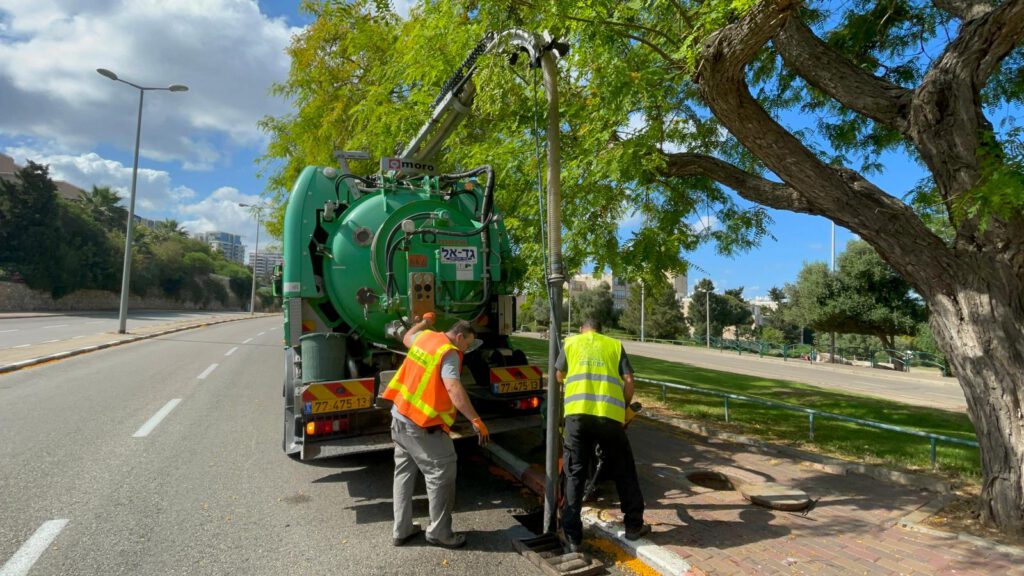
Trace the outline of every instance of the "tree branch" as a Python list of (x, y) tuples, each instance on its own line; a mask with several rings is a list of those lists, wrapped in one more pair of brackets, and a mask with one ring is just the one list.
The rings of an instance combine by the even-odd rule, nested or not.
[(986, 84), (989, 77), (1003, 60), (1020, 42), (1024, 34), (1024, 0), (1007, 0), (1002, 4), (964, 23), (957, 37), (946, 49), (932, 69), (938, 69), (951, 65), (966, 73), (979, 91)]
[[(675, 44), (675, 40), (661, 31), (640, 25), (619, 22), (607, 20), (596, 20), (566, 15), (565, 17), (570, 20), (597, 25), (602, 25), (624, 27), (644, 30), (655, 34), (667, 39)], [(672, 65), (677, 65), (678, 61), (664, 50), (652, 42), (642, 37), (631, 34), (625, 32), (621, 32), (622, 35), (645, 45), (649, 47)]]
[(988, 0), (933, 0), (933, 4), (939, 9), (951, 14), (964, 21), (968, 21), (983, 15), (991, 11), (994, 7), (993, 3)]
[(666, 177), (684, 178), (691, 177), (704, 177), (709, 178), (734, 190), (742, 197), (753, 202), (777, 209), (813, 214), (817, 214), (801, 195), (787, 185), (771, 181), (741, 169), (734, 165), (712, 156), (690, 153), (672, 153), (664, 155), (667, 164), (661, 174)]
[(884, 125), (900, 131), (906, 127), (908, 110), (912, 95), (912, 91), (870, 74), (830, 47), (813, 33), (811, 29), (797, 17), (789, 18), (773, 42), (785, 64), (814, 87), (824, 92), (845, 106)]
[[(923, 279), (933, 277), (933, 273), (914, 263), (915, 259), (929, 259), (932, 267), (946, 249), (940, 239), (927, 228), (910, 207), (884, 192), (854, 171), (828, 166), (792, 134), (776, 122), (751, 95), (745, 79), (745, 68), (769, 40), (776, 36), (799, 6), (799, 0), (765, 0), (755, 6), (741, 19), (722, 28), (705, 41), (696, 78), (703, 98), (714, 114), (732, 134), (814, 210), (864, 237), (889, 261), (912, 262), (901, 269), (920, 291), (929, 288)], [(901, 234), (892, 234), (893, 229), (901, 230)]]

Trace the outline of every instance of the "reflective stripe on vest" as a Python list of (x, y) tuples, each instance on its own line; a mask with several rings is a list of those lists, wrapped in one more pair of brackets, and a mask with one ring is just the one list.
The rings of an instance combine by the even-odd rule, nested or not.
[(422, 427), (426, 428), (440, 425), (447, 431), (454, 422), (456, 410), (449, 397), (441, 377), (440, 368), (444, 355), (453, 349), (459, 353), (461, 365), (462, 353), (443, 333), (425, 330), (416, 336), (405, 360), (384, 391), (383, 398), (394, 402), (397, 411)]
[(619, 365), (623, 348), (617, 340), (592, 331), (567, 338), (564, 344), (567, 363), (567, 372), (565, 380), (565, 415), (581, 414), (605, 417), (624, 423), (625, 415), (624, 384), (619, 375)]

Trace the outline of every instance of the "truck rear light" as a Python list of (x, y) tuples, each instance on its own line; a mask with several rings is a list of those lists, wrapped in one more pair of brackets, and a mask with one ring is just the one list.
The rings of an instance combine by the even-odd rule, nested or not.
[(538, 408), (540, 404), (540, 397), (531, 397), (524, 399), (516, 400), (513, 404), (514, 408), (518, 410), (529, 410)]
[(329, 434), (340, 432), (347, 432), (349, 429), (349, 418), (336, 418), (334, 419), (324, 419), (311, 421), (306, 424), (306, 436)]

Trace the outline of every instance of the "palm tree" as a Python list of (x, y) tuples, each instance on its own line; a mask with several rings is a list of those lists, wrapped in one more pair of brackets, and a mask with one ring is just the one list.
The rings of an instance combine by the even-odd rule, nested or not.
[(174, 219), (168, 218), (156, 223), (154, 230), (155, 235), (160, 239), (183, 238), (188, 238), (188, 234), (186, 230), (182, 228), (180, 223)]
[(124, 228), (127, 222), (127, 210), (119, 205), (122, 198), (109, 187), (99, 187), (94, 185), (91, 191), (83, 197), (84, 203), (89, 213), (95, 221), (108, 230), (118, 230)]

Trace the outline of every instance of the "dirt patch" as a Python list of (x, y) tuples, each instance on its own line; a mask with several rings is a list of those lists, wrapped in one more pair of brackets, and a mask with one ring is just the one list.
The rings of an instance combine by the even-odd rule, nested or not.
[(956, 533), (962, 532), (1002, 544), (1024, 547), (1024, 538), (1016, 538), (1002, 534), (998, 531), (983, 524), (980, 520), (977, 508), (980, 494), (980, 485), (970, 485), (964, 487), (956, 492), (952, 501), (937, 513), (921, 523), (939, 530)]

